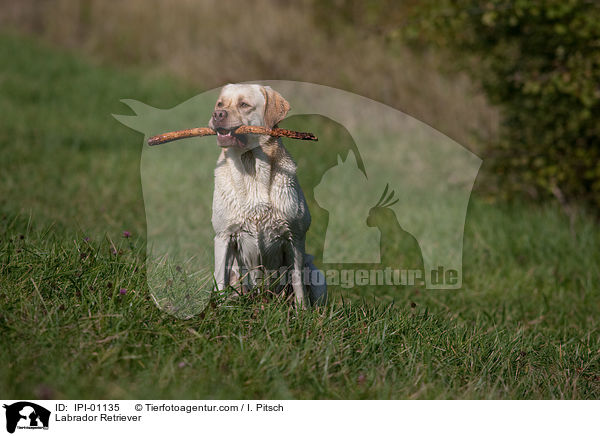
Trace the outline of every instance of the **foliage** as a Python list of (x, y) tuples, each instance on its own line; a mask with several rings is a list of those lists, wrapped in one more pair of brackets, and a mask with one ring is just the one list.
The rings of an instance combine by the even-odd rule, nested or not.
[(409, 2), (385, 2), (386, 8), (372, 6), (381, 2), (329, 2), (330, 8), (339, 12), (344, 22), (394, 38), (410, 40), (421, 49), (432, 45), (449, 49), (455, 56), (451, 61), (454, 65), (467, 69), (481, 84), (491, 102), (502, 109), (502, 128), (499, 140), (490, 145), (487, 154), (496, 173), (499, 191), (506, 196), (515, 191), (527, 192), (534, 196), (555, 195), (562, 203), (581, 198), (591, 201), (595, 207), (600, 206), (600, 70), (600, 4), (594, 1), (578, 0), (521, 0), (514, 2), (503, 0), (448, 0), (436, 1), (429, 0), (416, 4)]

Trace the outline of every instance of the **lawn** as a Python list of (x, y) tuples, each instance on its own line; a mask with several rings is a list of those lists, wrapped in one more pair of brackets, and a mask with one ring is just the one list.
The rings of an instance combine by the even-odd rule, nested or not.
[[(118, 100), (128, 97), (167, 109), (203, 91), (174, 79), (134, 69), (123, 71), (63, 52), (32, 39), (1, 34), (0, 113), (0, 347), (0, 393), (3, 398), (334, 398), (477, 398), (600, 399), (600, 252), (600, 235), (596, 219), (581, 211), (572, 222), (555, 206), (520, 203), (490, 203), (475, 191), (469, 205), (464, 242), (464, 284), (462, 290), (434, 291), (418, 288), (378, 288), (332, 289), (328, 306), (299, 313), (285, 301), (243, 297), (234, 303), (215, 300), (203, 313), (184, 321), (157, 309), (148, 291), (145, 272), (146, 226), (140, 179), (141, 135), (116, 122), (110, 115), (129, 111)], [(343, 135), (338, 127), (316, 119), (318, 131), (332, 129), (331, 135)], [(313, 227), (321, 231), (324, 224), (317, 218)], [(302, 172), (305, 157), (298, 158)]]

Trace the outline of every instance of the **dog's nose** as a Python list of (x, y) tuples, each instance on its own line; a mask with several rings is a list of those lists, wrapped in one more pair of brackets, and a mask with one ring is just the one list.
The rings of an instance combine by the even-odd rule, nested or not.
[(223, 121), (226, 119), (228, 114), (226, 110), (215, 110), (212, 115), (213, 121), (218, 122)]

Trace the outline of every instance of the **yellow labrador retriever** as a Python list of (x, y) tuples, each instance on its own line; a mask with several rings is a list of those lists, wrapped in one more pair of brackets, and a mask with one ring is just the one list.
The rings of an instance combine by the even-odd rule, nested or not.
[(250, 287), (263, 283), (274, 283), (280, 288), (290, 281), (297, 305), (302, 306), (324, 303), (327, 297), (325, 278), (312, 262), (312, 256), (305, 254), (305, 236), (312, 220), (307, 205), (296, 175), (296, 164), (280, 139), (264, 135), (236, 135), (232, 133), (240, 125), (275, 127), (286, 115), (290, 108), (288, 102), (278, 93), (269, 87), (252, 84), (229, 84), (222, 89), (208, 125), (217, 132), (217, 143), (222, 149), (215, 171), (212, 223), (216, 234), (214, 242), (215, 264), (215, 278), (218, 290), (222, 290), (235, 281), (245, 279)]

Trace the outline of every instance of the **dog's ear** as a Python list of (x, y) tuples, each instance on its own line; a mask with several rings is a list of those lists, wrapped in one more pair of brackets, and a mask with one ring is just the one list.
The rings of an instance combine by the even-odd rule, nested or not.
[(283, 119), (284, 119), (290, 109), (290, 105), (279, 93), (275, 91), (269, 86), (261, 87), (261, 89), (265, 98), (265, 111), (264, 115), (265, 127), (270, 128), (274, 127)]

